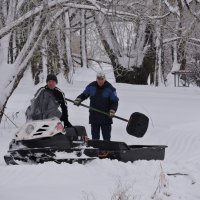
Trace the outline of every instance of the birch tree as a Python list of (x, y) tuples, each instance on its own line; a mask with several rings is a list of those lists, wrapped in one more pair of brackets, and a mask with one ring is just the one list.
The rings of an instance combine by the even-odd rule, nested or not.
[[(0, 99), (0, 111), (1, 109), (0, 120), (1, 120), (6, 104), (9, 98), (19, 83), (33, 56), (35, 51), (37, 50), (38, 46), (44, 38), (47, 33), (49, 29), (55, 21), (61, 14), (67, 10), (67, 8), (58, 11), (53, 14), (51, 19), (52, 20), (45, 23), (46, 16), (44, 16), (41, 12), (41, 14), (35, 17), (34, 23), (30, 33), (24, 45), (13, 64), (9, 65), (5, 64), (6, 63), (1, 64), (0, 73), (1, 86), (0, 87), (1, 94)], [(8, 49), (10, 32), (8, 35), (4, 36), (1, 40), (1, 48), (3, 45), (3, 47)], [(14, 14), (9, 14), (6, 20), (5, 26), (6, 28), (6, 25), (10, 26), (11, 19), (10, 19), (12, 15), (12, 20), (14, 20)], [(16, 1), (9, 1), (9, 12), (7, 13), (11, 12), (12, 8), (17, 6), (15, 5)], [(5, 66), (9, 69), (7, 70), (5, 75)], [(5, 54), (2, 60), (5, 61)]]
[(85, 68), (89, 67), (88, 66), (87, 50), (86, 31), (86, 12), (83, 8), (81, 11), (81, 27), (80, 32), (81, 38), (80, 42), (81, 40), (80, 48), (81, 46), (80, 50), (81, 48), (81, 66)]
[[(98, 0), (77, 0), (73, 1), (65, 0), (32, 0), (28, 1), (24, 0), (1, 0), (0, 7), (0, 110), (4, 111), (7, 102), (23, 76), (26, 69), (31, 66), (33, 76), (35, 83), (39, 82), (49, 73), (64, 73), (67, 80), (70, 82), (75, 71), (74, 64), (89, 68), (90, 60), (100, 63), (104, 62), (112, 65), (115, 77), (117, 82), (137, 84), (146, 84), (150, 76), (150, 83), (156, 86), (160, 85), (166, 80), (167, 74), (174, 70), (185, 69), (188, 65), (189, 60), (192, 60), (200, 46), (200, 41), (199, 34), (200, 10), (199, 1), (173, 0), (167, 0), (163, 1), (159, 0), (117, 0), (112, 1), (106, 0), (102, 1)], [(76, 53), (73, 52), (73, 46), (72, 37), (76, 34), (77, 41), (81, 41), (77, 48)], [(90, 33), (96, 42), (91, 46)], [(2, 116), (1, 111), (0, 120)]]

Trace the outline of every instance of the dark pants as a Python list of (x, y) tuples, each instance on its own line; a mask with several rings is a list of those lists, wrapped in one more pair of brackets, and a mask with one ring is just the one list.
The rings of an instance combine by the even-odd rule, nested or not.
[(103, 140), (105, 140), (110, 141), (111, 135), (111, 124), (91, 124), (91, 129), (92, 139), (100, 139), (100, 128), (102, 132)]

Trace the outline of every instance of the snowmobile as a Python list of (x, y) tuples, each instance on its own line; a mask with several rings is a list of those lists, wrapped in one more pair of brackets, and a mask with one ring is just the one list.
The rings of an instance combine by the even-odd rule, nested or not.
[(85, 127), (83, 126), (76, 126), (65, 128), (64, 127), (61, 122), (58, 118), (30, 121), (25, 124), (16, 132), (14, 139), (10, 142), (9, 149), (7, 153), (4, 157), (6, 164), (11, 165), (15, 165), (23, 163), (42, 163), (52, 161), (59, 163), (65, 162), (70, 163), (76, 162), (81, 163), (85, 163), (93, 160), (98, 158), (103, 159), (105, 158), (114, 159), (125, 162), (139, 160), (164, 160), (165, 150), (166, 146), (129, 145), (123, 142), (112, 141), (92, 140), (88, 139)]
[(80, 162), (85, 162), (91, 160), (95, 158), (97, 154), (96, 149), (86, 148), (86, 132), (85, 127), (81, 126), (75, 126), (71, 128), (64, 128), (64, 127), (58, 118), (51, 118), (53, 119), (38, 120), (30, 121), (20, 128), (15, 135), (14, 139), (10, 142), (9, 147), (8, 153), (4, 157), (5, 162), (9, 165), (11, 164), (13, 165), (20, 164), (20, 162), (31, 163), (43, 163), (49, 161), (53, 161), (59, 163), (63, 162), (67, 162), (71, 163), (75, 161)]

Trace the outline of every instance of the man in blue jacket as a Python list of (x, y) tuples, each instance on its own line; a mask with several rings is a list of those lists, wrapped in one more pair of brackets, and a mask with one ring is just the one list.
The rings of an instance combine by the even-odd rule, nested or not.
[(101, 128), (103, 139), (109, 141), (110, 141), (111, 135), (111, 124), (113, 123), (112, 118), (117, 110), (118, 106), (118, 102), (119, 100), (116, 93), (116, 89), (107, 81), (104, 73), (102, 72), (98, 72), (100, 73), (97, 73), (96, 81), (91, 82), (79, 96), (74, 100), (74, 104), (78, 106), (82, 103), (81, 102), (90, 97), (90, 106), (105, 112), (109, 113), (109, 115), (106, 115), (92, 110), (88, 111), (90, 112), (89, 118), (89, 122), (91, 125), (91, 131), (92, 139), (100, 139), (100, 130)]

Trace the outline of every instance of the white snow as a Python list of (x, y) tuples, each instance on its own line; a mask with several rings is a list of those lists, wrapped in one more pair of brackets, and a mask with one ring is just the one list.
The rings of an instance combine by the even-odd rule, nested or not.
[[(22, 200), (53, 200), (57, 199), (62, 200), (108, 200), (125, 199), (148, 200), (152, 199), (187, 200), (200, 200), (200, 137), (199, 132), (200, 110), (199, 106), (200, 98), (200, 89), (195, 87), (184, 88), (141, 86), (126, 84), (116, 84), (110, 72), (107, 77), (113, 84), (116, 88), (120, 100), (117, 115), (128, 119), (131, 113), (138, 111), (144, 113), (150, 118), (150, 122), (148, 130), (143, 138), (136, 138), (126, 133), (126, 122), (114, 119), (112, 134), (112, 140), (117, 141), (123, 141), (129, 144), (164, 145), (168, 145), (164, 161), (137, 161), (133, 163), (125, 163), (114, 160), (95, 160), (87, 164), (83, 165), (77, 163), (71, 164), (58, 164), (51, 162), (43, 164), (33, 165), (23, 164), (19, 166), (6, 166), (3, 159), (8, 149), (8, 145), (17, 130), (14, 126), (8, 119), (4, 118), (0, 126), (0, 200), (11, 200), (15, 199)], [(13, 95), (9, 100), (5, 112), (19, 128), (25, 121), (24, 113), (38, 87), (44, 85), (33, 86), (29, 70)], [(95, 79), (95, 71), (84, 71), (79, 70), (74, 76), (74, 80), (73, 84), (69, 84), (59, 75), (58, 87), (64, 91), (67, 98), (74, 99), (80, 94), (89, 82)], [(69, 119), (72, 124), (85, 126), (90, 137), (90, 127), (88, 123), (88, 109), (81, 107), (75, 107), (72, 103), (68, 103), (69, 111)], [(90, 101), (83, 102), (88, 105)]]

